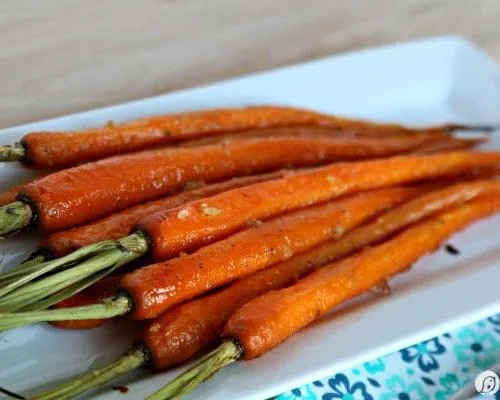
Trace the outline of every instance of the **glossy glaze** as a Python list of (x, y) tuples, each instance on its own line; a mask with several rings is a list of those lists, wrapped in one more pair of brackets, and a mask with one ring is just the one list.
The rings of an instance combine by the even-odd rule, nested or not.
[(35, 132), (27, 135), (22, 139), (28, 149), (29, 161), (33, 167), (39, 168), (54, 167), (65, 167), (106, 157), (145, 149), (150, 147), (223, 132), (243, 130), (257, 128), (311, 124), (335, 127), (341, 127), (348, 122), (344, 119), (323, 115), (310, 111), (280, 107), (268, 107), (264, 106), (240, 109), (220, 109), (192, 112), (154, 117), (117, 125), (111, 123), (104, 127), (90, 130), (75, 132)]
[(391, 139), (383, 144), (379, 140), (357, 139), (353, 140), (291, 137), (249, 139), (194, 148), (180, 149), (162, 149), (114, 157), (62, 171), (48, 176), (26, 186), (21, 193), (31, 199), (37, 207), (39, 226), (47, 232), (53, 232), (69, 228), (110, 214), (135, 205), (160, 198), (182, 187), (189, 181), (202, 180), (209, 182), (227, 179), (245, 174), (266, 172), (291, 165), (302, 166), (316, 165), (342, 159), (372, 157), (376, 155), (400, 153), (409, 150), (430, 140), (427, 135), (406, 139)]
[(179, 206), (188, 202), (235, 188), (263, 181), (282, 177), (284, 172), (279, 172), (236, 178), (202, 187), (133, 207), (88, 224), (65, 231), (54, 233), (41, 242), (40, 248), (49, 250), (54, 256), (59, 257), (67, 254), (77, 249), (87, 245), (105, 240), (119, 239), (129, 234), (133, 228), (142, 218), (160, 211)]
[[(207, 199), (193, 202), (181, 207), (158, 213), (142, 220), (140, 226), (149, 233), (153, 241), (153, 253), (155, 260), (164, 260), (183, 251), (200, 246), (200, 241), (207, 243), (229, 235), (245, 226), (249, 221), (265, 219), (296, 209), (354, 192), (446, 175), (458, 175), (476, 167), (496, 165), (500, 164), (500, 153), (478, 153), (456, 152), (447, 154), (418, 156), (396, 157), (389, 159), (339, 164), (287, 176), (281, 179), (256, 184), (222, 193)], [(205, 215), (203, 205), (222, 211), (217, 215)]]
[(339, 262), (330, 264), (315, 271), (288, 288), (269, 292), (247, 303), (236, 311), (228, 321), (225, 327), (223, 336), (229, 338), (237, 338), (244, 347), (244, 359), (252, 359), (260, 356), (279, 344), (335, 306), (370, 289), (385, 279), (403, 271), (428, 252), (433, 251), (452, 234), (479, 219), (500, 211), (500, 196), (474, 200), (472, 202), (441, 213), (427, 221), (409, 228), (390, 240), (378, 246), (365, 250)]
[(317, 206), (290, 214), (247, 229), (216, 243), (203, 247), (191, 255), (185, 255), (169, 261), (152, 265), (126, 275), (119, 285), (132, 296), (134, 305), (132, 316), (137, 319), (148, 319), (153, 318), (180, 302), (188, 300), (209, 290), (278, 262), (291, 258), (295, 254), (300, 254), (321, 242), (340, 235), (386, 209), (422, 192), (422, 188), (409, 188), (388, 189), (364, 193), (342, 200)]
[[(142, 150), (156, 146), (179, 142), (190, 139), (216, 135), (229, 132), (241, 132), (261, 128), (273, 128), (308, 125), (343, 130), (356, 133), (362, 129), (367, 131), (362, 135), (378, 137), (417, 131), (393, 124), (377, 124), (321, 114), (312, 111), (283, 107), (262, 106), (239, 109), (219, 109), (191, 112), (154, 117), (117, 125), (110, 123), (106, 127), (81, 131), (59, 132), (36, 132), (27, 134), (22, 140), (28, 151), (28, 161), (31, 166), (37, 168), (62, 168), (111, 156)], [(426, 133), (444, 133), (449, 130), (447, 126), (417, 130)]]

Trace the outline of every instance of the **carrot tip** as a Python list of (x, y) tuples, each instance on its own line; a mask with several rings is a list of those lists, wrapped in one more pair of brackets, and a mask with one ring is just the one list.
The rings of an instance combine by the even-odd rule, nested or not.
[(500, 125), (468, 125), (452, 124), (447, 126), (448, 130), (453, 132), (454, 131), (460, 130), (467, 131), (479, 131), (483, 132), (490, 133), (496, 130), (500, 129)]
[(0, 237), (16, 232), (29, 225), (33, 216), (33, 213), (30, 206), (23, 202), (17, 201), (2, 207), (0, 207)]
[(180, 398), (226, 366), (238, 360), (242, 355), (242, 349), (240, 345), (231, 340), (226, 340), (216, 349), (195, 363), (192, 367), (162, 388), (147, 398), (147, 400), (171, 400)]
[(26, 150), (24, 146), (20, 143), (13, 144), (15, 145), (0, 146), (0, 161), (8, 162), (25, 160), (26, 156)]

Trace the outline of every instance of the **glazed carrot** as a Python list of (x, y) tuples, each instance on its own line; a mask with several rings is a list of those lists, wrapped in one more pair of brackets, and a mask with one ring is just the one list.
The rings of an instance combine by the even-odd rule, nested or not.
[(440, 214), (426, 221), (409, 228), (383, 244), (365, 250), (341, 261), (327, 265), (315, 271), (288, 288), (270, 291), (248, 302), (234, 313), (226, 323), (223, 333), (223, 341), (219, 348), (197, 363), (193, 367), (147, 399), (152, 400), (178, 399), (225, 366), (240, 359), (250, 360), (261, 356), (336, 306), (368, 290), (383, 281), (403, 271), (428, 252), (435, 250), (439, 245), (451, 235), (474, 221), (500, 211), (500, 197), (479, 199)]
[[(256, 271), (305, 251), (319, 243), (353, 228), (386, 209), (428, 189), (424, 187), (393, 188), (363, 193), (335, 202), (319, 205), (281, 217), (263, 224), (257, 224), (226, 239), (201, 248), (191, 255), (183, 255), (170, 261), (139, 269), (149, 275), (141, 289), (136, 283), (142, 279), (141, 275), (128, 274), (121, 280), (120, 288), (130, 292), (124, 301), (122, 294), (106, 304), (112, 308), (121, 303), (117, 316), (130, 311), (131, 301), (133, 297), (133, 319), (150, 319), (162, 313), (172, 306), (240, 277)], [(16, 311), (46, 296), (45, 288), (66, 281), (57, 274), (35, 282), (0, 301), (0, 310), (5, 311)], [(62, 319), (87, 319), (76, 315), (73, 309), (60, 310), (38, 311), (38, 315), (69, 313), (72, 317)], [(16, 314), (2, 314), (0, 320), (0, 330), (4, 322), (10, 325), (8, 316), (12, 317)], [(153, 279), (157, 279), (158, 283), (156, 288), (151, 286)], [(86, 261), (91, 271), (94, 260)], [(88, 307), (100, 307), (96, 305)]]
[(160, 212), (143, 219), (139, 225), (140, 230), (146, 233), (151, 243), (153, 258), (157, 260), (167, 259), (191, 247), (194, 243), (198, 248), (200, 236), (207, 236), (213, 239), (226, 236), (241, 228), (248, 221), (255, 219), (265, 219), (278, 214), (351, 193), (413, 181), (465, 173), (471, 168), (479, 168), (500, 163), (500, 153), (483, 153), (458, 152), (434, 155), (394, 157), (389, 159), (339, 164), (291, 175), (281, 179), (253, 185), (219, 194), (210, 198), (194, 202), (165, 213)]
[[(38, 132), (27, 134), (20, 143), (14, 146), (0, 147), (0, 161), (23, 161), (36, 168), (56, 167), (61, 168), (115, 155), (122, 154), (199, 137), (216, 135), (222, 133), (261, 128), (312, 125), (340, 129), (373, 131), (376, 137), (380, 136), (379, 131), (409, 132), (409, 129), (396, 125), (377, 125), (369, 122), (355, 121), (305, 110), (282, 107), (263, 106), (240, 109), (219, 109), (168, 115), (149, 118), (117, 125), (109, 124), (102, 128), (70, 132)], [(444, 127), (430, 128), (423, 131), (450, 132), (458, 127), (449, 125)]]
[[(0, 309), (13, 311), (10, 304), (13, 297), (23, 294), (36, 302), (32, 289), (44, 287), (45, 294), (48, 282), (62, 282), (69, 275), (74, 279), (71, 283), (77, 282), (75, 268), (84, 280), (90, 272), (104, 271), (118, 263), (123, 264), (150, 252), (155, 260), (165, 260), (191, 248), (196, 248), (229, 235), (243, 228), (249, 221), (267, 219), (277, 215), (355, 192), (390, 186), (403, 183), (447, 176), (457, 176), (473, 168), (490, 167), (500, 164), (500, 153), (455, 152), (445, 154), (397, 157), (380, 160), (338, 164), (313, 170), (293, 174), (283, 178), (235, 189), (142, 219), (139, 231), (114, 243), (101, 242), (81, 249), (60, 259), (49, 262), (32, 274), (0, 288)], [(125, 277), (122, 283), (124, 292), (145, 293), (149, 290), (161, 290), (162, 272), (165, 267), (160, 263), (155, 268), (149, 267), (146, 272), (142, 269)], [(118, 303), (116, 312), (127, 312), (130, 301), (124, 297)], [(50, 272), (58, 267), (64, 270), (34, 283), (29, 282)], [(80, 264), (74, 265), (82, 260), (87, 260)], [(169, 300), (163, 296), (167, 305)]]
[(213, 136), (204, 137), (190, 140), (180, 143), (181, 146), (188, 147), (212, 144), (222, 140), (233, 140), (256, 137), (277, 137), (281, 136), (322, 137), (351, 138), (360, 138), (364, 137), (369, 138), (384, 138), (409, 135), (420, 134), (424, 134), (435, 135), (441, 137), (452, 137), (448, 134), (453, 130), (445, 128), (437, 128), (418, 131), (407, 129), (403, 129), (396, 125), (388, 125), (384, 128), (378, 124), (371, 124), (357, 125), (353, 120), (349, 125), (341, 128), (316, 126), (312, 125), (279, 127), (252, 129)]
[(38, 249), (32, 254), (28, 260), (5, 272), (0, 274), (0, 284), (6, 284), (38, 269), (38, 265), (55, 257), (61, 257), (81, 247), (102, 241), (118, 239), (129, 233), (133, 227), (141, 218), (159, 211), (178, 206), (193, 200), (216, 194), (224, 191), (258, 182), (277, 178), (284, 175), (284, 170), (272, 173), (247, 176), (209, 185), (199, 181), (190, 182), (187, 186), (185, 192), (133, 207), (91, 223), (65, 231), (52, 234), (42, 241)]
[(446, 139), (425, 145), (415, 150), (413, 153), (418, 154), (423, 154), (443, 152), (463, 150), (467, 150), (484, 143), (488, 140), (484, 138), (473, 138), (469, 139), (465, 138), (456, 138), (451, 136)]
[[(192, 254), (161, 263), (142, 268), (125, 276), (120, 283), (120, 289), (126, 290), (134, 300), (134, 310), (131, 316), (136, 319), (150, 319), (160, 314), (172, 306), (226, 283), (302, 252), (332, 236), (341, 236), (345, 231), (350, 230), (370, 217), (428, 189), (424, 188), (402, 188), (386, 189), (358, 194), (348, 199), (317, 206), (285, 216), (248, 230), (241, 231), (226, 239), (200, 249)], [(171, 288), (169, 295), (165, 296), (165, 288)], [(142, 286), (137, 283), (145, 278)]]
[(415, 135), (414, 137), (381, 140), (365, 139), (352, 140), (290, 137), (250, 139), (188, 149), (171, 149), (155, 150), (106, 159), (52, 174), (26, 186), (19, 196), (19, 201), (0, 208), (0, 236), (34, 223), (47, 232), (60, 231), (110, 214), (132, 206), (162, 197), (193, 180), (218, 181), (250, 173), (259, 173), (279, 169), (292, 164), (298, 166), (311, 166), (340, 160), (369, 158), (408, 152), (436, 139), (428, 135)]
[(118, 239), (128, 234), (132, 229), (142, 218), (160, 211), (176, 207), (194, 200), (214, 195), (221, 192), (255, 183), (278, 178), (283, 176), (283, 170), (272, 173), (235, 178), (218, 183), (205, 185), (201, 182), (193, 182), (194, 186), (200, 184), (200, 188), (190, 190), (158, 200), (136, 206), (114, 214), (97, 221), (85, 225), (49, 235), (40, 245), (41, 249), (48, 251), (55, 257), (60, 257), (84, 246), (101, 241)]
[[(81, 306), (99, 303), (101, 301), (115, 294), (117, 290), (121, 276), (115, 275), (117, 276), (108, 276), (97, 282), (83, 291), (69, 298), (54, 305), (53, 308), (57, 309)], [(100, 326), (105, 323), (108, 319), (90, 319), (88, 320), (78, 320), (56, 321), (50, 323), (56, 328), (76, 330), (92, 329)]]
[[(146, 366), (157, 370), (161, 370), (182, 363), (219, 337), (226, 321), (236, 309), (251, 299), (269, 291), (288, 286), (305, 274), (322, 265), (378, 242), (402, 229), (454, 204), (469, 200), (476, 194), (498, 194), (500, 184), (485, 180), (472, 183), (460, 184), (420, 196), (397, 208), (382, 215), (372, 222), (344, 235), (338, 240), (332, 239), (304, 253), (239, 280), (216, 292), (180, 305), (153, 320), (140, 332), (135, 345), (131, 350), (112, 364), (81, 377), (63, 387), (68, 396), (75, 396), (141, 366)], [(58, 399), (63, 389), (59, 387), (39, 397), (40, 400)], [(483, 185), (491, 187), (492, 192), (476, 190)]]

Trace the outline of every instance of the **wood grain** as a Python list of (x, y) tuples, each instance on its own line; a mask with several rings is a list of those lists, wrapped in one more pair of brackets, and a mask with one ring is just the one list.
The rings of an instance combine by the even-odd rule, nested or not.
[(42, 1), (20, 0), (3, 0), (0, 5), (0, 127), (8, 126), (152, 95), (357, 48), (423, 36), (453, 33), (465, 35), (485, 49), (496, 58), (500, 60), (500, 0), (350, 0), (109, 0), (46, 0)]

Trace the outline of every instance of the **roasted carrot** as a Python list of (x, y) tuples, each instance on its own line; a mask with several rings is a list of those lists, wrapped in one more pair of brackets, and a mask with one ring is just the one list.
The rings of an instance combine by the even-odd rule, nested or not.
[(446, 139), (425, 145), (415, 150), (413, 153), (419, 154), (423, 154), (454, 151), (470, 149), (484, 143), (488, 140), (484, 138), (456, 138), (451, 136)]
[[(218, 109), (154, 117), (117, 125), (113, 124), (101, 128), (70, 132), (35, 132), (26, 135), (18, 145), (0, 147), (0, 161), (23, 161), (35, 168), (62, 168), (115, 155), (141, 150), (155, 146), (173, 143), (193, 138), (216, 135), (222, 133), (261, 128), (310, 125), (340, 129), (373, 131), (374, 136), (379, 137), (381, 132), (408, 132), (410, 129), (395, 125), (377, 125), (369, 122), (355, 121), (305, 110), (282, 107), (263, 106), (243, 109)], [(457, 129), (457, 126), (448, 125), (440, 127), (424, 129), (425, 132), (432, 131), (447, 132)]]
[[(133, 312), (132, 317), (136, 319), (149, 319), (155, 317), (174, 305), (242, 276), (246, 275), (302, 252), (329, 238), (351, 229), (386, 209), (428, 189), (424, 187), (393, 188), (364, 193), (339, 201), (316, 206), (281, 217), (263, 224), (257, 224), (226, 239), (204, 247), (190, 255), (183, 255), (167, 262), (139, 269), (153, 273), (143, 287), (145, 291), (142, 293), (129, 282), (136, 282), (142, 278), (136, 275), (127, 279), (130, 273), (121, 280), (120, 290), (130, 290), (129, 299), (134, 298)], [(64, 282), (60, 275), (56, 274), (15, 292), (13, 297), (6, 297), (0, 301), (0, 309), (4, 311), (13, 311), (22, 309), (46, 296), (45, 288)], [(127, 299), (123, 302), (121, 294), (118, 299), (108, 304), (121, 304), (118, 316), (129, 310), (131, 302)], [(73, 317), (67, 319), (87, 319), (75, 316), (74, 309), (39, 311), (43, 316), (46, 312), (59, 314), (67, 312)], [(153, 279), (158, 279), (158, 290), (149, 286)], [(4, 318), (5, 313), (0, 320), (0, 328), (3, 321), (8, 322), (9, 318)], [(150, 290), (150, 295), (144, 295)], [(44, 289), (39, 292), (37, 288)]]
[[(500, 164), (500, 153), (485, 153), (458, 152), (435, 155), (409, 156), (380, 160), (338, 164), (310, 171), (293, 174), (287, 177), (231, 190), (200, 201), (196, 201), (164, 213), (158, 213), (143, 220), (139, 231), (114, 243), (101, 242), (81, 249), (60, 259), (46, 263), (43, 268), (20, 280), (0, 288), (0, 307), (4, 310), (11, 310), (11, 299), (24, 293), (35, 302), (34, 289), (44, 287), (43, 293), (47, 293), (47, 282), (62, 282), (71, 274), (74, 284), (77, 280), (74, 269), (78, 268), (82, 280), (91, 272), (104, 271), (118, 263), (123, 264), (150, 252), (156, 260), (165, 260), (193, 247), (198, 248), (205, 243), (212, 242), (243, 228), (248, 221), (264, 219), (347, 194), (414, 181), (461, 174), (472, 168), (494, 166)], [(165, 265), (161, 263), (155, 266), (129, 274), (122, 281), (124, 292), (144, 293), (161, 287), (160, 271), (165, 270)], [(130, 306), (126, 296), (117, 302), (117, 313), (121, 313)], [(25, 284), (55, 269), (60, 267), (66, 270), (29, 284)], [(87, 260), (80, 264), (73, 266), (78, 260)], [(170, 298), (162, 296), (167, 305)]]
[[(121, 277), (117, 275), (115, 276), (109, 276), (102, 279), (83, 291), (69, 298), (54, 305), (53, 308), (58, 309), (95, 304), (115, 294), (118, 289), (118, 287)], [(63, 329), (79, 330), (86, 329), (92, 329), (100, 326), (105, 323), (108, 319), (91, 319), (87, 320), (77, 320), (55, 321), (50, 324), (56, 327)]]
[[(358, 138), (362, 137), (371, 138), (387, 138), (391, 137), (417, 134), (415, 130), (405, 129), (395, 125), (388, 126), (382, 130), (382, 125), (374, 124), (372, 129), (369, 124), (358, 126), (353, 120), (349, 125), (342, 128), (337, 128), (308, 125), (252, 129), (199, 138), (182, 142), (179, 145), (186, 147), (198, 146), (216, 143), (222, 140), (233, 140), (256, 137), (277, 137), (281, 136), (322, 137), (353, 138)], [(447, 129), (436, 128), (434, 129), (422, 130), (419, 134), (427, 134), (443, 137), (453, 137), (449, 135), (451, 130)]]
[(360, 159), (407, 152), (435, 139), (427, 135), (415, 135), (414, 137), (381, 140), (365, 139), (349, 140), (293, 137), (289, 138), (261, 138), (230, 142), (197, 148), (156, 150), (106, 159), (52, 174), (26, 186), (18, 196), (19, 201), (0, 208), (0, 236), (29, 225), (36, 225), (48, 232), (60, 231), (110, 214), (134, 205), (159, 198), (193, 180), (216, 181), (251, 173), (259, 173), (279, 169), (289, 165), (308, 166), (349, 159)]
[[(470, 184), (461, 184), (420, 196), (397, 208), (382, 215), (372, 222), (344, 235), (339, 239), (331, 239), (305, 253), (296, 256), (235, 282), (216, 292), (180, 305), (151, 321), (139, 335), (133, 348), (113, 363), (36, 398), (42, 400), (59, 399), (63, 390), (67, 397), (75, 396), (140, 366), (161, 370), (182, 363), (219, 337), (226, 321), (236, 309), (251, 299), (269, 291), (286, 287), (302, 276), (319, 266), (376, 243), (410, 225), (426, 218), (454, 204), (469, 200), (476, 194), (481, 193), (473, 188), (483, 185), (494, 185), (492, 181), (480, 181)], [(500, 184), (496, 184), (496, 190), (500, 189)]]
[(265, 219), (271, 216), (350, 193), (412, 181), (464, 173), (470, 168), (500, 164), (500, 153), (480, 153), (458, 152), (438, 155), (395, 157), (390, 159), (340, 164), (292, 175), (282, 179), (262, 183), (223, 193), (208, 199), (193, 202), (168, 212), (160, 212), (143, 219), (139, 225), (139, 229), (146, 234), (151, 243), (153, 258), (157, 260), (164, 260), (190, 248), (194, 244), (199, 245), (199, 236), (205, 236), (213, 239), (225, 236), (241, 228), (248, 221), (255, 219)]
[(261, 356), (336, 306), (366, 291), (396, 274), (405, 270), (414, 262), (427, 253), (434, 250), (452, 234), (479, 219), (500, 211), (500, 197), (479, 199), (440, 214), (426, 221), (409, 228), (383, 244), (365, 250), (341, 261), (327, 265), (315, 271), (288, 288), (270, 291), (248, 302), (237, 310), (228, 320), (223, 331), (223, 342), (218, 348), (177, 378), (148, 398), (148, 400), (157, 400), (178, 399), (227, 365), (240, 359), (249, 360)]
[(32, 254), (28, 260), (9, 270), (0, 274), (0, 286), (38, 269), (40, 264), (48, 260), (65, 255), (81, 247), (105, 240), (119, 239), (129, 233), (133, 227), (141, 218), (159, 211), (175, 207), (193, 200), (216, 194), (224, 191), (258, 182), (277, 178), (283, 176), (285, 170), (272, 173), (247, 176), (209, 185), (199, 181), (189, 182), (184, 192), (158, 200), (130, 208), (86, 225), (49, 235), (41, 243), (38, 249)]
[(49, 235), (40, 245), (41, 249), (49, 252), (57, 258), (87, 245), (101, 241), (118, 239), (128, 234), (141, 219), (154, 213), (176, 207), (191, 201), (214, 195), (221, 192), (268, 180), (275, 179), (283, 176), (284, 170), (278, 172), (234, 178), (223, 182), (206, 185), (201, 182), (193, 182), (194, 187), (201, 184), (201, 187), (192, 189), (178, 194), (144, 204), (139, 205), (111, 215), (100, 220), (85, 225)]
[[(283, 262), (268, 270), (255, 274), (253, 278), (243, 279), (241, 285), (236, 283), (231, 286), (237, 287), (234, 292), (243, 297), (248, 290), (253, 293), (251, 286), (262, 288), (274, 287), (274, 282), (280, 282), (301, 274), (304, 269), (310, 269), (314, 265), (322, 264), (377, 242), (413, 223), (417, 222), (431, 215), (454, 205), (469, 201), (480, 196), (500, 196), (500, 181), (492, 179), (474, 181), (473, 182), (461, 183), (422, 195), (393, 210), (383, 214), (373, 222), (343, 235), (340, 239), (333, 239), (301, 255), (296, 256), (287, 261)], [(196, 316), (199, 320), (202, 327), (210, 326), (209, 321), (205, 321), (201, 313)], [(209, 313), (207, 317), (215, 323), (218, 319)], [(230, 303), (234, 304), (237, 298), (233, 297)], [(206, 335), (194, 335), (194, 337), (206, 337)], [(224, 315), (219, 308), (218, 313)], [(176, 357), (167, 357), (172, 360)], [(258, 284), (253, 282), (263, 282)], [(205, 305), (207, 300), (203, 300)]]

